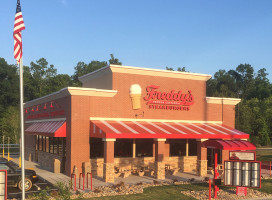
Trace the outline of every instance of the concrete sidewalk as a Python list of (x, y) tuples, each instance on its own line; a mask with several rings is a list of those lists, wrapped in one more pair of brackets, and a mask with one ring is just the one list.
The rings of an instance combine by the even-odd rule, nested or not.
[[(67, 183), (71, 181), (70, 177), (64, 174), (60, 173), (54, 173), (42, 167), (37, 163), (33, 162), (25, 161), (25, 169), (29, 168), (35, 170), (38, 176), (48, 182), (54, 185), (58, 182)], [(125, 183), (126, 184), (136, 184), (140, 182), (145, 183), (153, 183), (153, 181), (158, 179), (152, 178), (154, 177), (142, 176), (142, 177), (135, 175), (130, 175), (129, 177), (125, 178), (120, 177), (116, 178), (115, 177), (115, 182), (114, 184), (120, 183), (121, 181)], [(195, 181), (199, 181), (203, 180), (203, 177), (200, 177), (194, 174), (178, 172), (175, 176), (171, 175), (166, 175), (166, 179), (162, 181), (165, 181), (170, 182), (174, 180), (181, 181), (187, 181), (190, 179), (194, 179)], [(112, 183), (106, 183), (103, 181), (103, 177), (93, 176), (93, 188), (97, 187), (102, 186), (112, 185)], [(19, 163), (19, 159), (17, 158), (13, 158), (12, 161), (18, 164)], [(77, 177), (77, 189), (79, 186), (79, 177)], [(85, 187), (86, 189), (87, 180), (85, 180)], [(89, 189), (90, 187), (90, 179), (89, 181)], [(212, 175), (207, 175), (211, 177), (212, 179)], [(81, 182), (81, 189), (82, 187), (82, 180)]]

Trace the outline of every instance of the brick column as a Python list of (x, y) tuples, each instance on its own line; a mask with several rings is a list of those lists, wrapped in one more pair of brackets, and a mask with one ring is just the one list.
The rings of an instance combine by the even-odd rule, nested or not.
[(225, 160), (229, 160), (229, 150), (222, 150), (222, 165), (224, 170), (224, 162)]
[(78, 173), (82, 173), (82, 163), (89, 161), (90, 157), (90, 147), (89, 143), (90, 135), (90, 101), (88, 96), (72, 95), (73, 96), (68, 96), (60, 100), (58, 104), (63, 106), (61, 107), (66, 108), (65, 112), (66, 116), (66, 153), (65, 174), (70, 176), (74, 168), (78, 168)]
[(197, 170), (199, 176), (206, 176), (207, 174), (207, 148), (205, 147), (201, 147), (202, 142), (206, 141), (206, 139), (201, 139), (197, 140)]
[(156, 179), (165, 179), (165, 143), (166, 139), (155, 139), (155, 175)]
[(111, 139), (105, 138), (107, 139), (103, 139), (104, 143), (104, 156), (103, 173), (103, 180), (107, 183), (114, 183), (114, 141), (115, 143), (116, 139)]

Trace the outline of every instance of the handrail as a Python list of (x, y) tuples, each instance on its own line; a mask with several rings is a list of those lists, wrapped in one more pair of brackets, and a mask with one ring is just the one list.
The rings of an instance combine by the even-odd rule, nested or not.
[(72, 179), (74, 175), (74, 191), (76, 191), (76, 174), (72, 173), (71, 176), (71, 190), (72, 188)]
[(79, 181), (79, 189), (81, 189), (81, 175), (83, 179), (83, 191), (84, 191), (85, 177), (85, 175), (81, 173), (80, 172)]
[(92, 173), (88, 172), (87, 175), (87, 189), (88, 187), (88, 175), (90, 175), (91, 181), (91, 191), (92, 189), (92, 185), (93, 187), (92, 180)]

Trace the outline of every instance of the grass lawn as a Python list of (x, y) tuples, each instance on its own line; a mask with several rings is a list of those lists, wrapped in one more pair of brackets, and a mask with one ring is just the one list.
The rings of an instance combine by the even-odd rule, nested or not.
[(267, 193), (272, 194), (272, 179), (264, 179), (263, 181), (262, 179), (261, 185), (261, 189), (258, 189), (259, 191)]
[(265, 161), (272, 161), (272, 151), (271, 149), (267, 149), (261, 150), (263, 149), (257, 149), (256, 152), (256, 160)]
[[(175, 185), (161, 186), (145, 188), (144, 193), (140, 194), (112, 196), (104, 197), (91, 198), (88, 200), (121, 200), (119, 199), (126, 200), (147, 200), (145, 199), (152, 200), (150, 199), (163, 200), (167, 199), (176, 200), (180, 199), (189, 200), (195, 200), (195, 198), (189, 197), (182, 194), (179, 192), (186, 190), (208, 190), (208, 184), (206, 183), (201, 183), (197, 184), (191, 184)], [(269, 180), (265, 179), (267, 180), (262, 180), (262, 188), (260, 189), (255, 189), (266, 193), (272, 194), (272, 180)], [(221, 186), (220, 189), (228, 189), (231, 187), (227, 187)]]

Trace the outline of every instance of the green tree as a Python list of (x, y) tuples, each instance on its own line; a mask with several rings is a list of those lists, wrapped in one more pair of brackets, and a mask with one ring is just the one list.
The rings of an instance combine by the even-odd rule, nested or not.
[(30, 68), (28, 67), (24, 67), (24, 82), (25, 94), (26, 98), (24, 99), (30, 100), (49, 94), (57, 91), (61, 89), (69, 86), (73, 84), (72, 83), (71, 77), (66, 74), (62, 74), (58, 75), (57, 73), (57, 69), (52, 64), (48, 67), (48, 62), (43, 58), (40, 59), (35, 62), (37, 63), (31, 62), (30, 64)]
[(219, 71), (215, 73), (214, 78), (209, 80), (207, 83), (207, 96), (226, 97), (237, 97), (238, 88), (237, 87), (234, 77), (224, 70), (219, 70)]
[(271, 142), (269, 134), (270, 130), (267, 124), (266, 117), (264, 113), (263, 106), (263, 102), (256, 98), (255, 98), (248, 100), (244, 100), (240, 103), (239, 108), (239, 129), (242, 131), (250, 134), (250, 139), (253, 143), (263, 145), (269, 145)]
[[(186, 67), (181, 67), (183, 68), (179, 67), (178, 66), (177, 71), (182, 72), (187, 72), (186, 69)], [(167, 67), (166, 65), (166, 70), (172, 71), (176, 71), (171, 67)]]
[(110, 57), (109, 62), (109, 64), (120, 65), (122, 65), (122, 62), (119, 61), (119, 59), (115, 58), (113, 54), (110, 54), (111, 59)]
[(10, 106), (15, 106), (18, 104), (19, 100), (19, 80), (18, 76), (17, 67), (14, 65), (10, 65), (2, 58), (0, 58), (0, 107), (0, 119), (5, 110)]
[(255, 83), (254, 74), (254, 70), (252, 66), (248, 64), (240, 64), (236, 69), (236, 71), (240, 74), (241, 82), (241, 97), (245, 99), (250, 99), (256, 97), (254, 96), (255, 90)]
[(72, 77), (73, 82), (73, 86), (80, 86), (82, 85), (78, 78), (86, 74), (90, 73), (108, 65), (106, 61), (92, 61), (88, 64), (83, 63), (85, 62), (78, 62), (76, 67), (74, 68), (75, 70), (74, 75)]
[(7, 140), (8, 136), (10, 139), (10, 143), (18, 143), (20, 131), (20, 114), (19, 107), (17, 106), (11, 106), (7, 108), (3, 114), (3, 116), (0, 120), (0, 125), (1, 135), (6, 137), (4, 138)]

